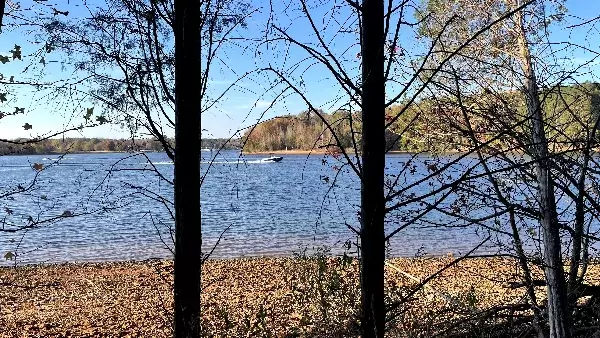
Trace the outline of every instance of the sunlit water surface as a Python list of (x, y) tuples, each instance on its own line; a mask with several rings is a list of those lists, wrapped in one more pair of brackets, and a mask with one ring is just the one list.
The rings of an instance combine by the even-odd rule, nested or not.
[[(169, 229), (174, 225), (167, 207), (172, 199), (172, 186), (151, 170), (154, 166), (166, 179), (173, 179), (173, 164), (164, 153), (129, 154), (117, 153), (17, 156), (0, 156), (0, 193), (20, 187), (27, 189), (36, 174), (32, 164), (43, 163), (46, 168), (38, 174), (33, 189), (0, 199), (4, 229), (26, 228), (15, 232), (0, 232), (0, 253), (14, 252), (18, 263), (81, 261), (104, 261), (171, 257), (172, 239)], [(360, 184), (353, 172), (338, 159), (321, 155), (288, 155), (279, 163), (265, 163), (259, 155), (240, 156), (238, 152), (227, 151), (220, 154), (203, 152), (202, 170), (205, 174), (213, 155), (215, 159), (201, 188), (202, 208), (202, 225), (205, 253), (212, 249), (218, 238), (222, 237), (213, 254), (217, 258), (292, 254), (322, 250), (335, 254), (356, 252), (356, 237), (349, 227), (359, 228), (358, 210)], [(388, 244), (388, 254), (394, 256), (431, 255), (468, 252), (488, 235), (475, 227), (449, 229), (432, 226), (444, 222), (443, 213), (433, 213), (398, 233)], [(426, 175), (430, 161), (425, 155), (414, 159), (415, 168), (402, 172), (399, 186), (405, 185)], [(387, 157), (388, 173), (397, 175), (412, 155), (400, 154)], [(419, 205), (398, 211), (388, 219), (388, 233), (401, 223), (404, 212)], [(443, 183), (442, 179), (432, 183), (420, 185), (406, 193), (423, 194)], [(32, 218), (36, 223), (36, 227), (28, 228)], [(2, 259), (2, 264), (11, 264), (15, 262)], [(72, 213), (74, 217), (56, 217)]]

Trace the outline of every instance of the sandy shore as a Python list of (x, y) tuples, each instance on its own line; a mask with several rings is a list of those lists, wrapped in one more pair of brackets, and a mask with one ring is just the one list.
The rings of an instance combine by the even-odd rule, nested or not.
[[(0, 268), (0, 337), (52, 336), (121, 337), (167, 337), (171, 335), (171, 309), (172, 261), (153, 260), (141, 262), (89, 263), (28, 266), (13, 268)], [(356, 318), (359, 299), (356, 261), (345, 261), (340, 258), (257, 258), (246, 259), (213, 260), (206, 263), (203, 284), (203, 328), (207, 335), (228, 336), (275, 336), (279, 337), (314, 336), (346, 336), (356, 332)], [(415, 332), (425, 332), (450, 317), (459, 316), (496, 305), (518, 302), (523, 293), (507, 287), (515, 278), (516, 266), (512, 260), (499, 259), (468, 259), (447, 270), (414, 296), (412, 301), (401, 306), (402, 311), (392, 328), (394, 335), (405, 336)], [(406, 258), (390, 260), (386, 269), (387, 301), (391, 302), (405, 296), (416, 283), (450, 262), (450, 257), (438, 258)], [(590, 268), (590, 276), (600, 276), (597, 266)]]

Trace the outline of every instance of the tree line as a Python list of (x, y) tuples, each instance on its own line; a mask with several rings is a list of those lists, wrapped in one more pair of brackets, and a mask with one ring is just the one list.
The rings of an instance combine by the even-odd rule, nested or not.
[[(128, 139), (85, 138), (84, 138), (51, 138), (42, 140), (20, 139), (13, 139), (11, 143), (0, 141), (0, 155), (21, 154), (19, 155), (40, 154), (84, 153), (87, 152), (127, 152), (150, 151), (164, 151), (161, 143), (157, 140), (148, 138)], [(201, 139), (202, 148), (211, 149), (240, 149), (241, 145), (241, 139), (235, 139), (232, 140), (219, 138), (213, 139)], [(170, 143), (174, 141), (169, 139)]]
[[(315, 112), (305, 111), (295, 115), (285, 115), (261, 122), (246, 131), (241, 140), (235, 139), (237, 143), (242, 143), (245, 152), (258, 152), (288, 150), (300, 150), (307, 151), (322, 149), (335, 151), (340, 147), (350, 150), (353, 146), (353, 137), (360, 141), (361, 125), (360, 111), (352, 113), (347, 110), (337, 110), (328, 114), (320, 109), (318, 116)], [(420, 152), (466, 152), (470, 146), (470, 136), (447, 122), (460, 120), (464, 123), (460, 110), (450, 104), (450, 97), (429, 98), (412, 105), (395, 121), (385, 131), (389, 151)], [(580, 117), (588, 127), (592, 126), (600, 111), (600, 83), (586, 83), (560, 86), (543, 90), (541, 94), (545, 102), (543, 109), (546, 116), (562, 126), (561, 133), (555, 130), (550, 133), (558, 137), (555, 149), (560, 150), (560, 145), (581, 137), (582, 124), (572, 119), (573, 112)], [(483, 92), (465, 98), (466, 105), (485, 101), (488, 109), (502, 106), (503, 102), (508, 103), (514, 111), (522, 113), (525, 109), (518, 92), (506, 92), (498, 96)], [(485, 142), (493, 138), (494, 128), (484, 119), (475, 117), (470, 121), (481, 142)], [(386, 119), (391, 119), (405, 107), (401, 104), (386, 108)], [(330, 124), (338, 138), (338, 142), (333, 139), (332, 132), (326, 125), (324, 120)], [(354, 126), (350, 127), (351, 120)]]

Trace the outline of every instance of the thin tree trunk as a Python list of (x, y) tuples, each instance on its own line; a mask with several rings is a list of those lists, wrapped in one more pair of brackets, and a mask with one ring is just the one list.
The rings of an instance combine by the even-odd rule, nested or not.
[[(591, 147), (595, 143), (596, 133), (600, 124), (600, 118), (596, 118), (592, 131), (588, 136), (588, 140), (585, 148), (583, 161), (581, 167), (581, 172), (577, 186), (578, 194), (576, 202), (576, 207), (574, 231), (572, 243), (571, 260), (569, 274), (568, 285), (570, 293), (575, 293), (576, 289), (581, 281), (578, 275), (582, 262), (582, 257), (584, 260), (584, 264), (586, 264), (585, 259), (586, 254), (581, 250), (587, 250), (587, 246), (583, 245), (583, 237), (585, 224), (585, 201), (584, 197), (585, 191), (585, 186), (589, 164), (591, 157)], [(576, 301), (577, 297), (571, 297), (571, 305)], [(585, 271), (582, 267), (581, 272)]]
[[(584, 278), (587, 272), (587, 270), (589, 263), (589, 245), (590, 241), (587, 237), (583, 239), (583, 243), (582, 254), (579, 272), (578, 283), (583, 283)], [(588, 224), (588, 230), (587, 230), (589, 233), (589, 226)]]
[[(544, 119), (539, 98), (539, 91), (531, 60), (531, 56), (523, 23), (523, 16), (521, 11), (516, 13), (518, 35), (518, 41), (525, 78), (525, 86), (524, 91), (528, 116), (531, 118), (531, 132), (532, 140), (531, 151), (536, 163), (535, 167), (538, 187), (538, 198), (540, 217), (540, 224), (542, 228), (544, 249), (544, 269), (547, 287), (549, 326), (550, 337), (570, 337), (570, 318), (568, 310), (568, 301), (561, 250), (561, 244), (553, 181), (550, 169), (548, 144), (545, 133), (544, 124)], [(517, 7), (520, 0), (515, 0)]]
[(531, 302), (534, 315), (534, 321), (533, 325), (539, 338), (544, 338), (546, 335), (543, 328), (543, 322), (541, 313), (535, 293), (535, 289), (532, 276), (523, 247), (519, 232), (515, 220), (514, 210), (510, 210), (509, 219), (513, 235), (514, 245), (517, 255), (519, 263), (523, 271), (523, 276), (529, 298)]
[[(516, 222), (515, 217), (515, 213), (513, 205), (504, 195), (498, 185), (497, 181), (492, 174), (481, 151), (477, 151), (478, 158), (484, 169), (489, 180), (492, 185), (497, 196), (500, 201), (506, 208), (510, 208), (509, 213), (509, 222), (511, 227), (514, 246), (519, 263), (523, 271), (523, 277), (527, 292), (531, 302), (534, 315), (534, 320), (533, 325), (539, 338), (544, 338), (545, 336), (542, 317), (539, 305), (535, 293), (535, 289), (532, 276)], [(459, 101), (468, 132), (470, 138), (474, 148), (478, 148), (480, 144), (476, 137), (468, 115), (459, 95)], [(456, 81), (457, 90), (461, 84)]]
[(5, 0), (0, 0), (0, 33), (2, 30), (3, 24), (3, 20), (5, 9)]
[(582, 242), (584, 230), (585, 216), (585, 203), (584, 199), (586, 176), (586, 171), (588, 167), (590, 155), (586, 145), (583, 162), (581, 169), (582, 170), (577, 184), (578, 194), (576, 201), (575, 222), (572, 242), (571, 259), (569, 272), (568, 285), (569, 291), (572, 295), (571, 299), (571, 303), (576, 301), (575, 293), (578, 285), (578, 274), (581, 262), (581, 258)]
[(175, 116), (175, 143), (176, 148), (174, 165), (175, 203), (175, 252), (174, 275), (174, 310), (175, 314), (174, 333), (175, 337), (200, 337), (201, 254), (200, 171), (200, 118), (201, 96), (200, 19), (200, 4), (198, 0), (175, 0), (175, 93), (176, 97)]
[(362, 165), (361, 188), (361, 327), (362, 337), (383, 337), (385, 326), (384, 279), (385, 243), (384, 223), (385, 211), (384, 187), (385, 149), (385, 93), (384, 70), (384, 8), (382, 0), (364, 0), (362, 4), (362, 26), (361, 37), (362, 73)]

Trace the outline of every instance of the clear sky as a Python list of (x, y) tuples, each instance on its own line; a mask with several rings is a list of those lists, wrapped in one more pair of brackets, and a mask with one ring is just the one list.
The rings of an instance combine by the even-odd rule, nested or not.
[[(263, 37), (270, 10), (268, 1), (253, 0), (250, 7), (257, 10), (248, 20), (248, 27), (236, 33), (254, 42), (237, 42), (225, 50), (220, 64), (215, 68), (210, 80), (210, 94), (217, 95), (233, 82), (238, 74), (271, 65), (284, 69), (300, 63), (302, 69), (294, 70), (295, 82), (318, 107), (328, 111), (338, 108), (340, 103), (334, 100), (340, 93), (340, 89), (325, 69), (305, 60), (307, 54), (298, 48), (287, 49), (283, 44), (275, 42), (269, 45), (256, 43)], [(0, 138), (30, 137), (61, 130), (67, 127), (80, 124), (87, 108), (94, 105), (86, 101), (80, 102), (71, 99), (77, 95), (75, 91), (61, 95), (24, 85), (0, 87), (0, 93), (8, 91), (7, 101), (0, 104), (0, 111), (6, 113), (14, 112), (16, 107), (25, 108), (25, 113), (0, 119)], [(302, 99), (290, 92), (278, 98), (264, 116), (261, 115), (281, 91), (281, 86), (269, 91), (274, 76), (255, 75), (241, 82), (212, 109), (202, 116), (204, 135), (208, 137), (226, 137), (238, 130), (254, 123), (259, 119), (299, 112), (308, 108)], [(44, 45), (44, 36), (31, 33), (31, 27), (7, 28), (0, 35), (0, 55), (12, 57), (14, 44), (22, 46), (22, 59), (0, 64), (0, 73), (5, 83), (13, 75), (15, 81), (70, 82), (82, 76), (69, 65), (64, 63), (65, 57), (60, 53), (43, 54), (38, 52)], [(333, 53), (339, 56), (351, 76), (357, 76), (359, 59), (355, 56), (358, 51), (355, 32), (334, 33), (335, 24), (330, 21), (332, 17), (348, 17), (343, 1), (338, 0), (329, 2), (324, 1), (310, 9), (316, 19), (315, 23), (327, 41)], [(600, 15), (600, 1), (588, 0), (567, 0), (568, 15), (564, 23), (553, 27), (551, 34), (553, 42), (568, 41), (598, 49), (600, 41), (585, 39), (590, 36), (598, 37), (597, 31), (589, 32), (590, 26), (575, 29), (566, 27)], [(309, 21), (298, 11), (298, 0), (273, 1), (273, 13), (283, 13), (274, 18), (280, 27), (287, 28), (289, 33), (301, 41), (314, 44), (316, 40)], [(70, 11), (69, 18), (73, 20), (84, 18), (88, 15), (84, 2), (91, 8), (100, 4), (102, 0), (55, 0), (46, 2), (47, 6)], [(69, 136), (104, 137), (116, 138), (128, 137), (129, 132), (116, 125), (105, 125), (69, 134)], [(590, 54), (581, 49), (567, 61), (576, 64), (589, 59)], [(400, 40), (407, 50), (421, 48), (418, 43), (414, 43), (408, 34)], [(14, 0), (22, 9), (35, 8), (32, 0)], [(25, 122), (33, 125), (29, 131), (22, 127)], [(102, 114), (101, 107), (95, 107), (94, 114)], [(86, 90), (85, 85), (79, 84), (76, 90)], [(39, 62), (44, 55), (45, 66)], [(352, 21), (343, 24), (352, 27)], [(11, 18), (5, 18), (5, 22), (10, 22)]]

